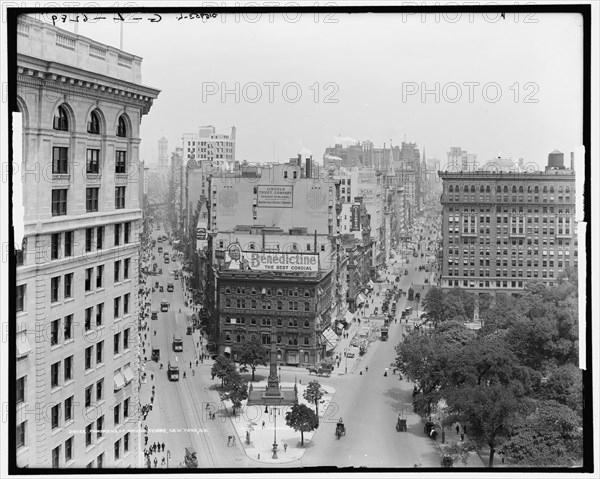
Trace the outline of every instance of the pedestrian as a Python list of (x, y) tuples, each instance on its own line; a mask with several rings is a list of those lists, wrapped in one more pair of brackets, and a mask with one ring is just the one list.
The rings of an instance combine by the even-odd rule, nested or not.
[(148, 436), (145, 436), (145, 447), (148, 443)]
[(228, 435), (228, 441), (227, 446), (230, 446), (231, 441), (232, 437), (231, 435)]
[(262, 424), (262, 429), (266, 428), (265, 427), (265, 422), (263, 419)]
[(467, 434), (466, 429), (466, 425), (463, 425), (463, 433), (466, 435)]
[(151, 403), (155, 402), (154, 401), (154, 395), (152, 395), (151, 399)]
[(287, 450), (287, 446), (288, 447), (287, 443), (284, 443), (284, 452), (288, 451)]
[(162, 447), (162, 452), (164, 452), (165, 448), (165, 444), (163, 441), (161, 445)]
[(464, 441), (464, 434), (461, 434), (461, 441)]
[(190, 363), (190, 369), (192, 369), (192, 362), (190, 361), (189, 365)]
[(212, 416), (212, 420), (215, 420), (216, 416), (216, 413), (213, 413)]
[(165, 457), (163, 456), (161, 461), (161, 465), (165, 465), (166, 461), (165, 463)]
[(155, 456), (154, 461), (154, 466), (156, 469), (158, 462), (158, 460)]
[(151, 379), (153, 382), (154, 378), (154, 376), (152, 373), (151, 375)]
[(459, 426), (457, 423), (456, 428), (456, 433), (459, 434)]
[(236, 438), (234, 434), (232, 437), (232, 446), (235, 446), (236, 442)]
[(155, 337), (156, 335), (156, 330), (153, 331), (154, 335)]
[(152, 446), (152, 451), (155, 452), (156, 450), (156, 442), (154, 442)]

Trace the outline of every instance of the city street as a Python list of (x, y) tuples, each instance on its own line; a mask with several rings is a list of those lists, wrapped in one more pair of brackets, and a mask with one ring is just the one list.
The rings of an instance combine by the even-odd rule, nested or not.
[[(160, 362), (147, 361), (148, 381), (142, 385), (141, 398), (150, 397), (152, 384), (156, 385), (156, 399), (147, 421), (150, 430), (149, 443), (164, 442), (170, 453), (170, 467), (183, 465), (185, 448), (191, 446), (197, 451), (199, 467), (267, 467), (277, 465), (288, 467), (326, 465), (338, 466), (403, 467), (440, 467), (440, 452), (436, 442), (425, 436), (421, 419), (412, 412), (412, 384), (393, 374), (390, 365), (396, 358), (395, 347), (401, 340), (407, 324), (411, 326), (416, 322), (417, 304), (403, 295), (397, 302), (397, 323), (391, 322), (388, 342), (377, 340), (371, 343), (365, 356), (345, 360), (342, 355), (350, 340), (341, 341), (335, 351), (343, 358), (330, 377), (309, 376), (307, 370), (282, 366), (282, 375), (285, 381), (299, 380), (303, 385), (316, 378), (322, 385), (334, 387), (336, 394), (323, 415), (320, 426), (306, 446), (304, 455), (298, 460), (290, 461), (280, 454), (281, 462), (273, 461), (263, 453), (263, 460), (246, 456), (241, 444), (244, 438), (238, 436), (236, 445), (228, 446), (228, 435), (237, 435), (228, 414), (232, 411), (222, 409), (215, 387), (220, 381), (211, 379), (210, 372), (213, 360), (206, 360), (195, 367), (196, 355), (203, 352), (198, 333), (186, 335), (185, 314), (192, 311), (184, 305), (185, 298), (181, 280), (175, 280), (171, 272), (181, 267), (176, 260), (166, 265), (157, 250), (160, 244), (166, 252), (173, 253), (167, 242), (157, 243), (153, 251), (162, 275), (148, 275), (148, 284), (153, 286), (157, 280), (164, 289), (162, 293), (157, 289), (152, 293), (152, 311), (159, 311), (159, 320), (148, 320), (149, 326), (146, 357), (150, 355), (150, 340), (154, 336), (161, 351)], [(426, 258), (408, 256), (409, 263), (399, 254), (381, 276), (390, 281), (376, 283), (360, 317), (363, 326), (375, 307), (381, 309), (385, 289), (396, 284), (405, 292), (412, 286), (419, 293), (436, 274), (417, 269), (426, 262)], [(172, 382), (166, 377), (169, 358), (180, 366), (180, 381)], [(340, 416), (344, 418), (348, 433), (339, 440), (335, 436), (335, 426)], [(173, 353), (172, 346), (174, 333), (183, 338), (184, 348), (183, 353)], [(408, 432), (397, 432), (395, 426), (400, 413), (407, 419)], [(405, 306), (413, 306), (414, 311), (406, 324), (399, 319)], [(269, 367), (259, 367), (256, 372), (257, 378), (266, 378)], [(169, 301), (169, 313), (160, 312), (160, 302)], [(168, 282), (174, 283), (174, 291), (169, 293), (166, 288)], [(359, 325), (355, 323), (349, 328), (352, 336)], [(155, 240), (164, 231), (156, 231), (152, 236)], [(289, 441), (289, 448), (301, 448)], [(177, 320), (177, 314), (181, 308), (182, 316)]]

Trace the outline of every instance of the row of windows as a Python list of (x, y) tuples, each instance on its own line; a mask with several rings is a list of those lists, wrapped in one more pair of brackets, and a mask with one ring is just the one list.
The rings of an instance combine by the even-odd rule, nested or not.
[[(68, 195), (68, 188), (64, 188), (60, 189), (52, 189), (52, 201), (51, 205), (52, 211), (52, 216), (58, 216), (67, 215)], [(93, 187), (89, 188), (86, 188), (86, 212), (98, 212), (99, 198), (99, 187)], [(126, 188), (125, 186), (117, 186), (115, 189), (115, 209), (125, 209)]]
[[(479, 254), (484, 254), (488, 256), (490, 255), (490, 248), (485, 249), (471, 246), (471, 247), (463, 249), (463, 255), (465, 256)], [(570, 248), (570, 240), (557, 240), (559, 255), (563, 254), (562, 252), (565, 247)], [(544, 239), (542, 241), (542, 246), (554, 246), (555, 242), (554, 238)], [(448, 248), (446, 253), (450, 255), (454, 254), (459, 255), (461, 250), (458, 248)], [(539, 245), (539, 241), (538, 237), (533, 239), (527, 239), (527, 245)], [(513, 239), (511, 243), (513, 246), (525, 244), (523, 239), (517, 240)], [(504, 247), (502, 250), (506, 256), (509, 248)], [(522, 254), (523, 248), (519, 248), (519, 254)], [(511, 248), (512, 254), (516, 253), (514, 249)], [(568, 250), (565, 250), (567, 255), (570, 254)], [(577, 246), (577, 241), (574, 242), (575, 246)]]
[[(67, 106), (61, 103), (58, 107), (55, 115), (53, 119), (53, 129), (60, 131), (71, 131), (71, 128)], [(87, 124), (87, 132), (91, 134), (98, 134), (105, 133), (101, 131), (102, 127), (101, 116), (97, 110), (93, 110), (90, 114)], [(124, 116), (122, 114), (118, 120), (115, 135), (118, 137), (128, 137), (128, 131), (127, 122)]]
[[(61, 301), (61, 279), (64, 284), (62, 300), (68, 299), (73, 297), (74, 279), (74, 273), (69, 273), (62, 276), (52, 277), (50, 281), (50, 295), (51, 303), (55, 303)], [(93, 267), (85, 270), (84, 290), (87, 292), (92, 291), (94, 283), (96, 288), (99, 289), (104, 287), (104, 265), (98, 265), (96, 268), (96, 274), (94, 279)], [(17, 312), (24, 311), (26, 285), (19, 285), (17, 288)], [(121, 261), (115, 262), (114, 277), (114, 282), (120, 282), (120, 267)], [(129, 279), (129, 258), (124, 260), (123, 279)], [(124, 296), (125, 314), (129, 313), (129, 292)]]
[[(528, 185), (526, 189), (523, 185), (518, 187), (514, 184), (510, 189), (507, 184), (503, 186), (497, 185), (495, 189), (496, 193), (525, 193), (523, 192), (532, 193), (540, 193), (540, 187)], [(475, 185), (467, 186), (469, 185), (464, 185), (462, 189), (464, 193), (474, 193), (478, 190)], [(555, 188), (553, 185), (549, 186), (546, 185), (541, 188), (542, 193), (555, 193)], [(485, 186), (480, 184), (478, 189), (480, 193), (491, 193), (491, 188), (489, 185)], [(456, 192), (460, 192), (461, 190), (459, 185), (448, 185), (448, 193)], [(557, 191), (562, 194), (563, 190), (567, 194), (571, 191), (571, 187), (567, 186), (563, 189), (563, 186), (558, 186)]]
[[(500, 281), (496, 280), (495, 283), (495, 288), (523, 288), (523, 281)], [(476, 287), (476, 282), (467, 280), (462, 280), (462, 287)], [(461, 287), (461, 281), (459, 280), (448, 280), (448, 286), (453, 287), (451, 286)], [(479, 281), (479, 288), (488, 287), (495, 281)], [(555, 282), (553, 281), (543, 282), (550, 287), (555, 286)]]
[[(50, 366), (50, 385), (52, 389), (68, 385), (74, 379), (74, 356), (72, 355), (60, 361), (57, 361)], [(102, 340), (93, 345), (88, 347), (84, 350), (84, 369), (87, 371), (104, 364), (104, 341)], [(121, 333), (116, 333), (114, 336), (113, 352), (115, 356), (130, 350), (131, 346), (130, 339), (130, 329), (128, 328)], [(115, 378), (120, 377), (123, 381), (123, 385), (129, 384), (133, 379), (130, 363), (126, 363), (123, 370), (128, 372), (124, 377), (120, 369), (115, 371)], [(63, 373), (61, 382), (61, 364)], [(121, 385), (118, 388), (115, 383), (115, 389), (120, 389)]]
[[(225, 342), (233, 342), (234, 339), (236, 343), (245, 342), (245, 334), (240, 334), (234, 335), (229, 331), (224, 331), (225, 338)], [(288, 345), (292, 346), (296, 346), (300, 343), (298, 337), (288, 337), (285, 341)], [(271, 338), (270, 334), (261, 334), (261, 341), (263, 345), (267, 345), (271, 344)], [(310, 346), (310, 338), (305, 336), (301, 339), (304, 346)], [(277, 335), (276, 340), (276, 344), (283, 344), (284, 342), (282, 335)]]
[[(448, 269), (448, 276), (481, 276), (490, 277), (491, 273), (489, 269), (477, 272), (473, 269), (470, 270)], [(509, 275), (509, 271), (505, 269), (503, 270), (495, 270), (493, 276), (498, 277), (523, 277), (525, 273), (521, 270), (511, 270)], [(533, 271), (530, 270), (526, 271), (526, 278), (538, 278), (539, 273), (537, 270)], [(554, 270), (540, 272), (543, 278), (549, 277), (554, 279)]]
[[(57, 260), (63, 257), (69, 257), (73, 255), (74, 232), (70, 231), (62, 233), (55, 233), (51, 235), (50, 252), (50, 260)], [(94, 228), (87, 228), (85, 231), (85, 252), (92, 252), (95, 239), (96, 250), (102, 250), (104, 246), (105, 230), (105, 226)], [(121, 243), (121, 233), (123, 230), (123, 244), (129, 244), (131, 240), (131, 222), (126, 222), (122, 224), (115, 224), (113, 229), (114, 235), (114, 245), (118, 247)], [(129, 264), (129, 259), (126, 259), (127, 267)]]
[[(540, 207), (534, 207), (530, 206), (525, 208), (524, 206), (512, 207), (498, 205), (493, 209), (497, 213), (524, 213), (525, 211), (530, 214), (533, 213), (537, 214), (540, 213)], [(477, 209), (474, 207), (460, 207), (448, 206), (448, 212), (454, 212), (458, 213), (462, 211), (464, 213), (476, 213)], [(541, 208), (541, 213), (555, 213), (555, 208), (551, 206)], [(485, 207), (481, 206), (478, 212), (481, 213), (490, 213), (491, 209), (489, 205)], [(570, 208), (557, 208), (558, 214), (563, 214), (563, 210), (568, 216), (570, 213)]]
[[(232, 318), (229, 316), (225, 316), (225, 324), (239, 324), (246, 325), (246, 318), (242, 316), (236, 318)], [(271, 317), (263, 317), (259, 319), (262, 326), (271, 326), (272, 322)], [(287, 327), (298, 327), (298, 319), (292, 318), (287, 321)], [(250, 316), (250, 325), (257, 325), (259, 321), (255, 316)], [(310, 328), (310, 321), (307, 319), (303, 321), (303, 328)], [(277, 318), (276, 323), (277, 326), (283, 326), (283, 318)]]
[[(54, 146), (52, 152), (52, 173), (65, 175), (69, 173), (69, 147)], [(102, 169), (100, 163), (100, 149), (86, 149), (86, 174), (100, 174)], [(115, 164), (114, 171), (118, 174), (123, 174), (127, 173), (127, 158), (126, 151), (117, 150), (115, 156)]]
[[(237, 294), (245, 294), (247, 293), (253, 295), (259, 294), (266, 295), (273, 295), (273, 289), (269, 288), (256, 288), (254, 287), (246, 289), (245, 287), (236, 287), (235, 289), (229, 286), (227, 286), (223, 289), (225, 294), (231, 294), (233, 291)], [(313, 291), (309, 289), (297, 288), (278, 288), (274, 290), (276, 296), (285, 296), (285, 295), (298, 297), (299, 296), (309, 297), (313, 295)]]
[[(272, 310), (272, 301), (269, 300), (259, 301), (252, 299), (249, 303), (251, 309), (261, 309)], [(299, 311), (299, 302), (295, 301), (289, 301), (287, 311)], [(245, 299), (239, 299), (239, 298), (235, 300), (235, 307), (239, 309), (245, 309), (247, 304)], [(276, 301), (276, 309), (280, 311), (284, 310), (283, 305), (283, 301)], [(228, 296), (225, 300), (225, 307), (232, 307), (233, 302)], [(304, 302), (304, 311), (307, 312), (311, 311), (311, 306), (309, 302)]]
[[(526, 196), (526, 201), (524, 196), (513, 196), (509, 199), (508, 195), (503, 196), (491, 197), (488, 195), (480, 197), (477, 200), (474, 194), (462, 196), (462, 200), (460, 194), (447, 194), (447, 201), (452, 202), (452, 201), (459, 202), (461, 201), (466, 202), (485, 201), (510, 202), (514, 203), (518, 202), (521, 203), (525, 201), (530, 203), (534, 202), (537, 203), (541, 202), (539, 196)], [(571, 197), (559, 195), (556, 200), (558, 203), (571, 203)], [(550, 198), (542, 197), (542, 203), (551, 203), (555, 202), (555, 196), (548, 197)]]

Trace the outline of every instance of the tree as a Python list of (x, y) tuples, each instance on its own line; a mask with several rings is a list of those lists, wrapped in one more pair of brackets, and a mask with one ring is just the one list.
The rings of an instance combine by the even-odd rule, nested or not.
[(315, 404), (315, 412), (317, 419), (317, 428), (319, 424), (319, 419), (318, 406), (319, 402), (326, 393), (325, 389), (322, 389), (320, 383), (315, 380), (309, 382), (303, 394), (304, 399), (311, 403)]
[(242, 401), (248, 398), (248, 386), (242, 379), (239, 373), (236, 370), (234, 373), (230, 374), (224, 378), (224, 387), (219, 393), (221, 400), (224, 401), (228, 400), (232, 402), (232, 411), (235, 416), (237, 408), (241, 407)]
[(255, 381), (255, 371), (257, 366), (261, 365), (266, 366), (269, 358), (268, 352), (257, 340), (246, 340), (240, 344), (240, 345), (237, 349), (239, 363), (244, 366), (249, 366), (252, 371), (251, 381)]
[(509, 438), (499, 449), (501, 453), (507, 455), (514, 462), (521, 465), (534, 466), (572, 466), (581, 462), (583, 451), (583, 441), (580, 420), (576, 413), (570, 408), (555, 401), (538, 401), (530, 413), (520, 415), (519, 420), (509, 428)]
[(237, 373), (235, 365), (230, 359), (224, 356), (218, 356), (215, 361), (211, 369), (211, 374), (221, 379), (221, 387), (224, 387), (225, 378), (226, 378)]
[(493, 467), (494, 454), (501, 439), (506, 433), (508, 425), (513, 422), (516, 416), (525, 406), (522, 396), (522, 387), (517, 381), (507, 385), (498, 384), (491, 386), (467, 386), (447, 392), (446, 399), (451, 413), (456, 417), (460, 417), (464, 422), (469, 422), (474, 433), (478, 440), (489, 446), (490, 451), (488, 467)]
[(291, 410), (286, 413), (286, 424), (293, 429), (301, 432), (301, 445), (304, 446), (304, 438), (303, 436), (304, 432), (309, 432), (315, 430), (318, 426), (318, 420), (316, 415), (310, 408), (303, 404), (296, 404), (292, 406)]
[(541, 399), (553, 400), (570, 408), (579, 414), (581, 414), (583, 406), (583, 396), (582, 371), (572, 363), (557, 367), (549, 372), (547, 381), (540, 389), (539, 394)]

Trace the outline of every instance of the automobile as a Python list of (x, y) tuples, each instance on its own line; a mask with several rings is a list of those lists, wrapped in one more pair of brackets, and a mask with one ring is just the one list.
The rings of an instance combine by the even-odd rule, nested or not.
[(173, 283), (168, 283), (167, 286), (167, 290), (168, 292), (172, 292), (174, 291), (174, 287)]
[(374, 309), (374, 313), (375, 315), (378, 314), (379, 310), (378, 307), (375, 307)]
[(162, 253), (163, 251), (163, 250), (162, 246), (159, 246), (158, 249), (158, 253)]
[(163, 292), (164, 290), (163, 286), (161, 285), (159, 288), (159, 292)]
[(347, 352), (349, 353), (346, 353), (346, 357), (349, 358), (353, 358), (355, 357), (355, 353), (351, 352)]
[(151, 313), (151, 320), (158, 320), (158, 311), (154, 310)]

